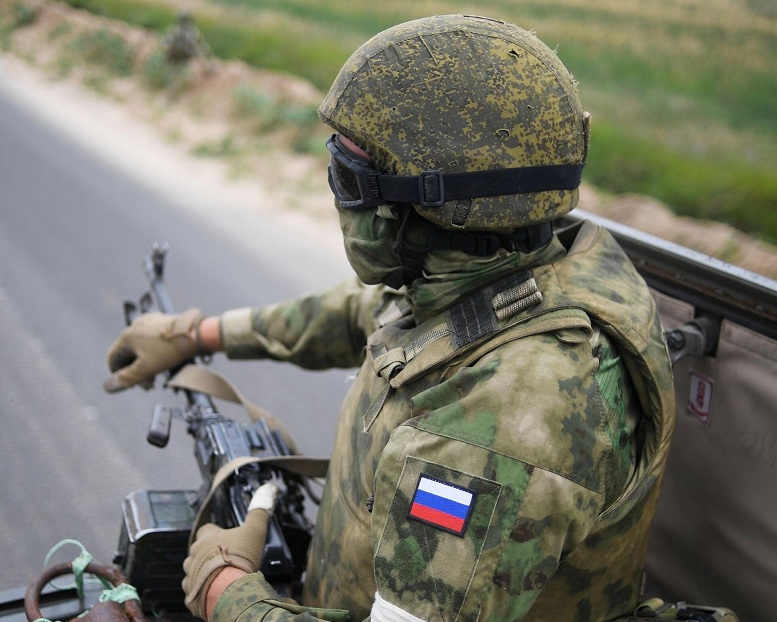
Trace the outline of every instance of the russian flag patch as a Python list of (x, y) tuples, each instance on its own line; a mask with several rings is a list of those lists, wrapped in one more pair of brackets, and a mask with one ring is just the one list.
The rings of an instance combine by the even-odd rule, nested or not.
[(467, 523), (474, 505), (476, 493), (468, 489), (421, 474), (411, 504), (409, 512), (410, 518), (462, 537), (465, 531)]

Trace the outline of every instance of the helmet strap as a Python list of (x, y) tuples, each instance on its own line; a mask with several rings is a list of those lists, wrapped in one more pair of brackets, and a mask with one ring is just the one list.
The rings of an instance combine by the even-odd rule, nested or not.
[[(393, 250), (401, 260), (402, 268), (397, 270), (384, 279), (384, 283), (397, 290), (403, 285), (409, 285), (416, 279), (422, 277), (424, 260), (428, 251), (445, 250), (457, 250), (476, 257), (487, 257), (496, 253), (500, 248), (527, 254), (544, 247), (551, 241), (553, 234), (552, 222), (545, 222), (520, 228), (510, 234), (491, 232), (452, 231), (439, 229), (423, 218), (408, 204), (399, 204), (400, 212), (400, 227), (393, 245)], [(413, 238), (421, 241), (415, 242), (408, 239), (408, 233), (412, 229)]]
[[(416, 279), (422, 276), (423, 265), (424, 259), (429, 248), (429, 237), (433, 229), (430, 223), (419, 216), (410, 204), (396, 204), (400, 212), (400, 226), (392, 248), (400, 259), (402, 267), (390, 275), (384, 281), (388, 286), (398, 289), (403, 285), (409, 285)], [(407, 234), (412, 222), (414, 226), (414, 237), (416, 237), (415, 230), (425, 234), (426, 241), (421, 244), (410, 242)]]

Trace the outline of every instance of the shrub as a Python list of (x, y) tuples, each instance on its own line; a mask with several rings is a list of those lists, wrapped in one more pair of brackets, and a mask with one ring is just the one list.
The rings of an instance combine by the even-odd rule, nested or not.
[(108, 30), (100, 29), (80, 35), (68, 44), (68, 50), (88, 64), (102, 67), (115, 75), (124, 76), (130, 75), (133, 70), (134, 52), (122, 37)]

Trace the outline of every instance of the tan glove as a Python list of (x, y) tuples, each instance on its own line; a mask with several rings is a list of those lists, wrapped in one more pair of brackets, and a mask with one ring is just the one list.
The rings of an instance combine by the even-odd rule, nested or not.
[(112, 375), (105, 379), (103, 386), (107, 392), (116, 392), (140, 384), (146, 388), (152, 386), (155, 375), (192, 358), (199, 353), (199, 345), (189, 337), (191, 330), (197, 326), (203, 317), (199, 309), (191, 308), (179, 314), (171, 315), (157, 312), (145, 313), (136, 318), (121, 334), (108, 351), (108, 364)]
[(258, 488), (251, 501), (245, 521), (241, 526), (229, 529), (224, 529), (212, 524), (206, 524), (197, 531), (196, 537), (183, 564), (185, 576), (182, 582), (186, 606), (195, 617), (205, 620), (208, 589), (219, 572), (226, 566), (232, 566), (250, 573), (256, 572), (261, 562), (269, 523), (277, 493), (277, 487), (271, 483), (266, 483)]

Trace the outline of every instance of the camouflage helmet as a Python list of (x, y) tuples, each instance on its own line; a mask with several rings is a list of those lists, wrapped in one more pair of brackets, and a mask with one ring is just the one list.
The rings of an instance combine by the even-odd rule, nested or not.
[(443, 15), (411, 21), (386, 30), (362, 45), (344, 65), (319, 108), (320, 119), (362, 147), (382, 170), (395, 175), (418, 176), (427, 171), (458, 173), (527, 167), (529, 175), (540, 169), (576, 169), (576, 182), (540, 184), (541, 191), (521, 189), (507, 194), (445, 201), (433, 207), (412, 202), (416, 212), (442, 229), (478, 231), (508, 230), (551, 220), (570, 211), (577, 204), (580, 174), (587, 150), (588, 114), (582, 109), (573, 79), (554, 52), (532, 34), (516, 26), (486, 18), (458, 15)]

